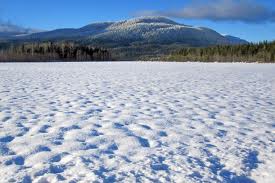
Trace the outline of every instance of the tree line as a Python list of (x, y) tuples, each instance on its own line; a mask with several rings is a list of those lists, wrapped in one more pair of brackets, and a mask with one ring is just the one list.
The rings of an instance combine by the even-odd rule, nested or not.
[(41, 43), (30, 43), (12, 44), (8, 44), (0, 45), (0, 62), (7, 62), (12, 61), (16, 62), (25, 61), (104, 61), (111, 60), (111, 56), (110, 52), (106, 49), (89, 46), (84, 45), (80, 45), (72, 42), (45, 42)]
[(242, 45), (219, 45), (210, 47), (200, 48), (183, 48), (178, 51), (174, 52), (165, 58), (166, 60), (175, 61), (190, 61), (213, 62), (261, 62), (263, 63), (268, 62), (275, 63), (275, 41), (271, 42), (264, 41), (266, 42), (255, 43), (251, 43)]

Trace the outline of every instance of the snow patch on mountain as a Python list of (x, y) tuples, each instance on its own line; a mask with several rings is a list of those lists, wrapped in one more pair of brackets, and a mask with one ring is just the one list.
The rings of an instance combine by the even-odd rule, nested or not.
[(195, 27), (177, 23), (167, 18), (163, 17), (143, 17), (141, 18), (136, 18), (111, 24), (107, 28), (105, 32), (104, 30), (101, 34), (90, 36), (90, 40), (98, 40), (123, 41), (128, 42), (139, 41), (152, 42), (165, 43), (169, 43), (194, 41), (198, 42), (200, 41), (209, 42), (210, 44), (214, 44), (218, 42), (225, 43), (226, 39), (222, 36), (216, 32), (210, 29), (199, 27)]

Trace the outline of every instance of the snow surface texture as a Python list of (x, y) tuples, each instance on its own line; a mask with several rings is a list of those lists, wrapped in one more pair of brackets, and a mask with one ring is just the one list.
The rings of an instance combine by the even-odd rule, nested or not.
[(135, 63), (21, 63), (0, 64), (0, 182), (77, 182), (213, 182), (270, 183), (275, 182), (275, 100), (274, 93), (275, 65), (267, 64), (210, 64), (188, 63)]

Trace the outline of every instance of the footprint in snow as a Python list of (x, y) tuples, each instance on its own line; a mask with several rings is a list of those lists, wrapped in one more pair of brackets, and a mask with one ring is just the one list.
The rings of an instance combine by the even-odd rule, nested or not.
[(0, 142), (4, 143), (8, 143), (14, 140), (14, 137), (9, 135), (8, 136), (0, 137)]

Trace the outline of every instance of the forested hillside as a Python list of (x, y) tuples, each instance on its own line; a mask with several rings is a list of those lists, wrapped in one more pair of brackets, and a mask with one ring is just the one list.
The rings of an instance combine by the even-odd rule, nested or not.
[(251, 43), (242, 45), (230, 45), (226, 46), (222, 45), (215, 46), (202, 48), (183, 48), (178, 51), (172, 53), (172, 54), (165, 58), (165, 60), (176, 61), (191, 61), (214, 62), (275, 62), (275, 41), (271, 42), (263, 42), (255, 44)]
[(57, 43), (49, 42), (44, 42), (40, 43), (34, 43), (12, 44), (1, 44), (0, 49), (0, 62), (17, 61), (98, 61), (111, 60), (111, 56), (110, 52), (105, 49), (88, 46), (81, 45), (70, 42), (55, 42)]

